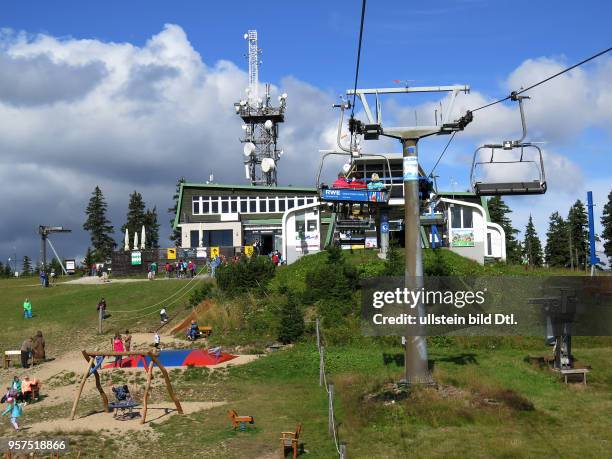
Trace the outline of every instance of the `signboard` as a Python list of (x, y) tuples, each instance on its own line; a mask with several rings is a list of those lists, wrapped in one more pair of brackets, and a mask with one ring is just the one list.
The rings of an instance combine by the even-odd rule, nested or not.
[(76, 261), (73, 259), (66, 259), (65, 262), (65, 267), (66, 271), (70, 274), (74, 274), (76, 267)]
[(143, 264), (142, 263), (142, 256), (140, 251), (133, 251), (131, 254), (131, 265), (135, 266)]
[(244, 252), (247, 257), (251, 257), (253, 255), (254, 251), (254, 247), (252, 245), (248, 245), (244, 247)]
[(385, 221), (381, 223), (381, 233), (384, 234), (389, 233), (389, 223), (386, 221)]
[(210, 247), (210, 258), (214, 259), (220, 255), (220, 251), (218, 246), (214, 247)]
[[(403, 181), (414, 181), (418, 180), (419, 175), (418, 168), (418, 158), (415, 156), (407, 156), (403, 158)], [(415, 147), (408, 147), (410, 153), (412, 148), (413, 152)]]
[(451, 247), (474, 247), (474, 229), (451, 229)]
[(388, 195), (387, 191), (375, 191), (364, 189), (332, 189), (328, 188), (322, 190), (321, 199), (331, 201), (340, 201), (363, 202), (387, 202)]
[(199, 258), (205, 258), (207, 257), (207, 253), (205, 248), (201, 247), (198, 247), (196, 250), (196, 257)]
[(375, 237), (366, 237), (365, 242), (366, 249), (367, 248), (377, 248), (377, 238)]
[(177, 257), (177, 253), (176, 248), (168, 248), (167, 251), (167, 259), (171, 260), (175, 260)]

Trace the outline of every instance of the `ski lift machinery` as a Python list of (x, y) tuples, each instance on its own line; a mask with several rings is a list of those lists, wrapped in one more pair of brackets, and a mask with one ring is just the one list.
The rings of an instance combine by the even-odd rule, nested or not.
[[(474, 154), (470, 176), (470, 183), (475, 194), (479, 196), (512, 195), (525, 195), (544, 194), (547, 188), (545, 174), (543, 156), (540, 148), (532, 142), (524, 142), (527, 135), (527, 130), (523, 106), (523, 99), (530, 99), (526, 96), (521, 96), (513, 92), (509, 99), (518, 102), (520, 111), (522, 127), (522, 136), (519, 140), (505, 141), (501, 144), (486, 144), (478, 148)], [(480, 178), (486, 169), (492, 170), (496, 168), (503, 168), (510, 164), (531, 165), (530, 169), (537, 171), (537, 176), (529, 180), (506, 181), (504, 182), (490, 181)], [(490, 156), (488, 160), (481, 160), (481, 150), (490, 150)], [(514, 151), (520, 152), (518, 160), (511, 157)]]

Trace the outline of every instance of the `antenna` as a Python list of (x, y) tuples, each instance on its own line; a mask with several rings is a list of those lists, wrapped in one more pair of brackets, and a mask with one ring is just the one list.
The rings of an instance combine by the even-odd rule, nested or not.
[(258, 36), (256, 30), (250, 30), (243, 35), (248, 44), (249, 86), (246, 90), (247, 97), (234, 104), (236, 113), (242, 118), (244, 124), (242, 126), (243, 136), (240, 140), (243, 144), (243, 162), (245, 170), (245, 177), (253, 185), (277, 186), (277, 164), (284, 151), (278, 147), (278, 125), (283, 122), (286, 105), (287, 94), (283, 93), (278, 97), (279, 107), (273, 107), (271, 99), (270, 85), (266, 84), (263, 99), (259, 95), (259, 82), (258, 69), (261, 62), (259, 56), (261, 52), (258, 46)]

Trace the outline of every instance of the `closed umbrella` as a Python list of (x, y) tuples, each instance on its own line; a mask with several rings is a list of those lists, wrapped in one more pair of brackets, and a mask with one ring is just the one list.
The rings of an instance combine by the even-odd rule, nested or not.
[(138, 248), (138, 236), (136, 230), (134, 233), (133, 250), (137, 250)]
[(145, 227), (143, 224), (142, 228), (141, 237), (141, 249), (144, 250), (145, 248), (146, 236)]
[(127, 227), (125, 231), (124, 245), (124, 249), (125, 251), (129, 251), (129, 233)]

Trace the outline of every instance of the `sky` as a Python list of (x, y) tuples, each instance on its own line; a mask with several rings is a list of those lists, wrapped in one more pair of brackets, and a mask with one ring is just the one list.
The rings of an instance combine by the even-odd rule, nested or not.
[[(107, 200), (110, 219), (117, 229), (124, 223), (129, 194), (137, 189), (149, 207), (157, 206), (163, 246), (170, 231), (168, 213), (177, 178), (183, 176), (190, 182), (206, 181), (212, 172), (218, 183), (244, 183), (240, 122), (233, 109), (247, 85), (244, 32), (257, 28), (262, 57), (259, 80), (271, 83), (274, 94), (288, 93), (286, 122), (280, 129), (280, 143), (286, 152), (279, 166), (279, 184), (313, 186), (321, 149), (333, 147), (338, 113), (331, 108), (353, 83), (361, 2), (355, 0), (296, 2), (268, 1), (263, 5), (244, 2), (146, 1), (108, 1), (102, 2), (4, 0), (0, 15), (0, 260), (27, 255), (37, 260), (39, 224), (64, 225), (74, 232), (52, 238), (62, 257), (82, 257), (90, 241), (82, 228), (89, 194), (99, 184)], [(359, 87), (394, 87), (397, 79), (411, 86), (468, 84), (472, 91), (457, 98), (452, 117), (540, 80), (612, 45), (610, 1), (557, 2), (463, 0), (431, 2), (371, 0), (366, 9)], [(558, 210), (563, 216), (578, 198), (585, 202), (587, 189), (595, 193), (597, 232), (602, 208), (612, 187), (612, 160), (609, 154), (612, 131), (612, 57), (611, 53), (529, 92), (525, 106), (530, 140), (542, 142), (549, 190), (544, 196), (508, 198), (514, 225), (522, 231), (531, 213), (540, 237), (544, 238), (550, 213)], [(439, 189), (463, 191), (468, 187), (471, 158), (479, 144), (519, 137), (520, 121), (517, 107), (507, 102), (476, 113), (474, 122), (457, 135), (437, 169)], [(383, 126), (414, 124), (430, 124), (437, 106), (448, 107), (448, 97), (439, 94), (427, 96), (404, 95), (382, 99)], [(426, 138), (419, 143), (420, 162), (429, 172), (448, 138)], [(391, 141), (365, 142), (364, 152), (400, 151), (400, 144)]]

